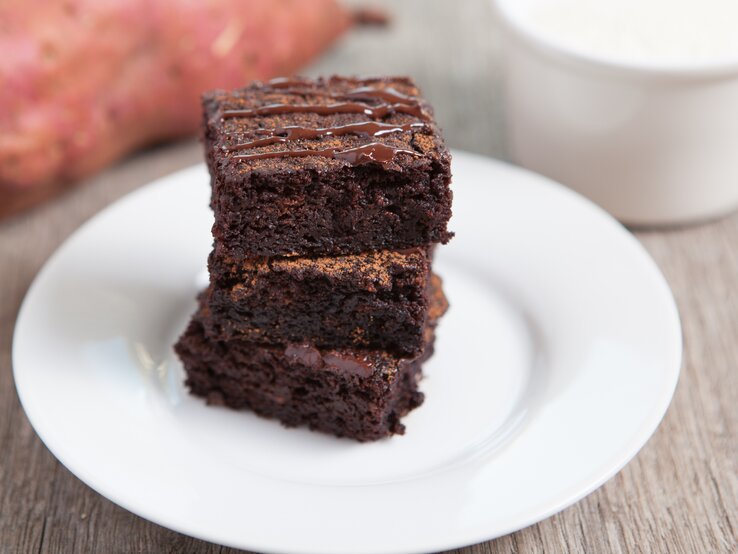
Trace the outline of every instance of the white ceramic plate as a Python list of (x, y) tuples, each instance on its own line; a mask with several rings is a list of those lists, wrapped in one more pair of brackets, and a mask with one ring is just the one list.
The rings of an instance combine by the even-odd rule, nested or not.
[(437, 253), (436, 270), (443, 276), (451, 308), (438, 329), (437, 353), (425, 368), (426, 403), (406, 417), (407, 435), (364, 445), (303, 430), (291, 430), (249, 414), (211, 407), (188, 395), (182, 385), (182, 369), (170, 350), (194, 306), (210, 244), (209, 180), (202, 165), (187, 169), (145, 187), (100, 213), (72, 236), (48, 262), (29, 291), (18, 320), (13, 353), (16, 385), (27, 415), (45, 444), (74, 474), (103, 495), (140, 516), (195, 537), (256, 551), (324, 554), (424, 552), (447, 549), (499, 536), (532, 524), (568, 506), (600, 486), (636, 454), (656, 428), (670, 401), (679, 375), (682, 337), (675, 305), (663, 277), (643, 249), (619, 224), (586, 200), (541, 177), (488, 159), (457, 152), (454, 161), (454, 240)]

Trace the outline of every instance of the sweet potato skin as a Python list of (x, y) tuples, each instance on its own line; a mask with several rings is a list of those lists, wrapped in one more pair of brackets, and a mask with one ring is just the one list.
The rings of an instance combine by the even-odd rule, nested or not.
[(51, 196), (68, 184), (95, 172), (142, 146), (196, 133), (200, 120), (199, 94), (210, 88), (233, 88), (251, 80), (292, 74), (330, 45), (351, 23), (351, 15), (334, 0), (35, 0), (31, 4), (0, 0), (0, 128), (0, 217), (7, 216)]

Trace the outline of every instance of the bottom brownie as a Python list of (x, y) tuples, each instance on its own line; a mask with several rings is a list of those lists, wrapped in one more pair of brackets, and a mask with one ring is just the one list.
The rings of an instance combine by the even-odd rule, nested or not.
[(320, 350), (306, 344), (293, 344), (281, 347), (259, 345), (241, 340), (220, 341), (207, 336), (204, 324), (210, 316), (206, 306), (202, 306), (175, 347), (187, 373), (187, 385), (193, 394), (207, 398), (208, 403), (225, 405), (235, 409), (249, 409), (262, 416), (278, 419), (287, 426), (307, 426), (312, 429), (362, 441), (370, 441), (394, 434), (403, 434), (405, 428), (399, 419), (423, 402), (423, 395), (417, 388), (422, 363), (432, 355), (435, 323), (445, 310), (446, 303), (440, 288), (434, 293), (424, 347), (420, 355), (414, 358), (399, 358), (380, 351), (342, 350)]

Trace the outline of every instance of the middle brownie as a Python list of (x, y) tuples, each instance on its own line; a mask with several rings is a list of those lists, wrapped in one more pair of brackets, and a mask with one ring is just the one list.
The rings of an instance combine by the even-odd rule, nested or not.
[(222, 254), (216, 246), (209, 260), (211, 283), (207, 299), (211, 314), (206, 331), (212, 337), (223, 341), (235, 338), (261, 343), (281, 345), (296, 342), (308, 342), (320, 348), (355, 347), (380, 350), (400, 355), (413, 356), (422, 350), (429, 303), (429, 290), (432, 279), (439, 279), (431, 274), (432, 247), (419, 247), (396, 251), (387, 250), (354, 255), (323, 257), (260, 257), (237, 262)]

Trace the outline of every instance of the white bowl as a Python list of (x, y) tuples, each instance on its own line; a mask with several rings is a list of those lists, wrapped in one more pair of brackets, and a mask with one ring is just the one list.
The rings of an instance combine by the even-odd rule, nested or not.
[(524, 15), (538, 0), (498, 0), (494, 2), (505, 36), (507, 123), (509, 152), (516, 163), (557, 180), (591, 198), (623, 222), (634, 225), (665, 225), (699, 221), (722, 215), (738, 207), (738, 61), (707, 64), (660, 65), (608, 59), (583, 51), (576, 51), (542, 36)]

